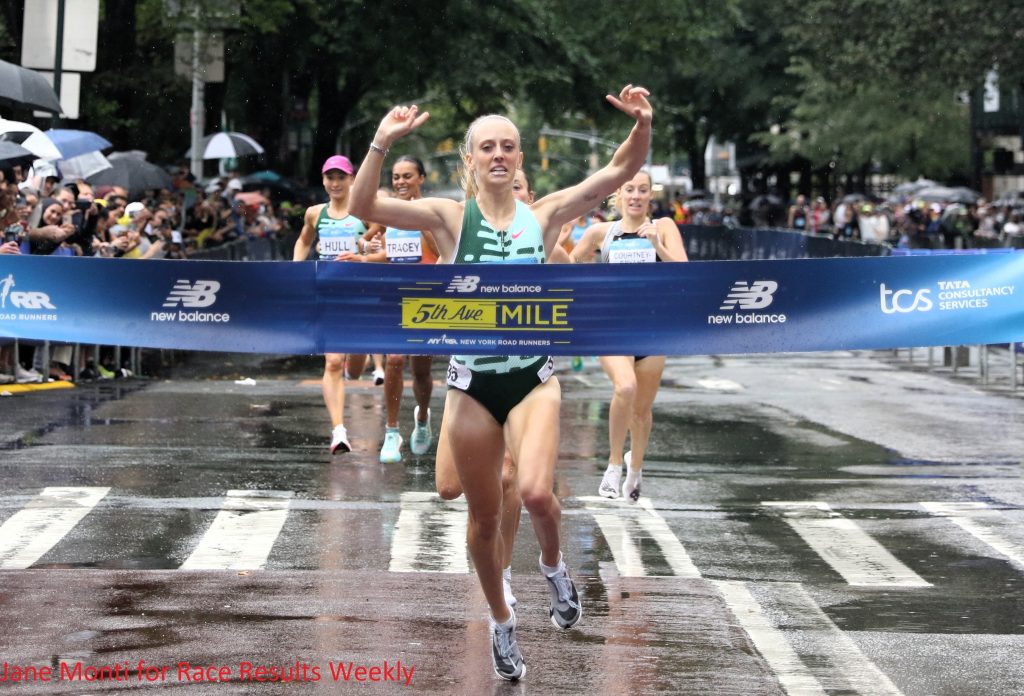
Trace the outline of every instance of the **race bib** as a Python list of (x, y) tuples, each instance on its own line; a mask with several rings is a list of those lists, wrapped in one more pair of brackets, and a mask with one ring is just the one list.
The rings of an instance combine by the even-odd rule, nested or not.
[(402, 230), (388, 227), (385, 234), (385, 249), (388, 261), (392, 263), (419, 263), (422, 258), (422, 234), (418, 231)]
[(336, 257), (343, 252), (357, 253), (357, 248), (356, 243), (357, 235), (353, 233), (343, 233), (329, 236), (322, 234), (320, 247), (322, 256)]
[(468, 367), (457, 362), (453, 359), (451, 359), (448, 366), (447, 373), (447, 385), (464, 391), (468, 389), (471, 383), (472, 373)]
[(657, 261), (656, 251), (649, 241), (643, 238), (623, 239), (613, 241), (609, 246), (608, 263), (651, 263)]
[(554, 364), (552, 358), (549, 356), (546, 362), (538, 371), (538, 377), (541, 383), (545, 383), (551, 376), (554, 372)]
[(362, 231), (357, 227), (357, 223), (346, 220), (329, 220), (319, 228), (320, 244), (319, 251), (322, 257), (336, 257), (343, 252), (358, 253), (358, 248), (356, 242)]

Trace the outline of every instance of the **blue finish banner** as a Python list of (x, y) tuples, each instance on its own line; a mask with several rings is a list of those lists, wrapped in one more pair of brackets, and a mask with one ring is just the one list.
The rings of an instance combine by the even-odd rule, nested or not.
[(488, 355), (705, 354), (789, 352), (1014, 342), (1024, 338), (1024, 253), (973, 256), (883, 257), (637, 264), (528, 265), (443, 265), (306, 262), (143, 261), (0, 256), (0, 337), (164, 348), (299, 354), (331, 352)]

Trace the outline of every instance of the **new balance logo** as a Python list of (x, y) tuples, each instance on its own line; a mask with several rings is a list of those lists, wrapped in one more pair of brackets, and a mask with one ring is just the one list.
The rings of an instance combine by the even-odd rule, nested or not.
[(749, 283), (742, 281), (736, 282), (732, 287), (729, 294), (720, 307), (721, 310), (734, 309), (750, 310), (767, 308), (773, 301), (773, 295), (779, 286), (776, 281), (762, 280)]
[(480, 276), (470, 275), (463, 276), (459, 275), (454, 277), (448, 286), (445, 292), (457, 292), (461, 293), (472, 292), (476, 290), (480, 280)]
[(180, 306), (188, 308), (197, 308), (208, 307), (214, 304), (216, 300), (216, 294), (221, 286), (218, 281), (210, 280), (197, 280), (194, 284), (187, 280), (178, 280), (163, 304), (163, 307), (175, 307)]

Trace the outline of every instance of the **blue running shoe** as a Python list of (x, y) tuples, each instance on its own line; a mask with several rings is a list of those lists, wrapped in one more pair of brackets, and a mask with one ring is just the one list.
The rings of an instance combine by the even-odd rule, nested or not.
[(396, 463), (400, 462), (402, 458), (400, 450), (403, 441), (397, 428), (386, 428), (384, 443), (381, 449), (379, 459), (381, 463)]

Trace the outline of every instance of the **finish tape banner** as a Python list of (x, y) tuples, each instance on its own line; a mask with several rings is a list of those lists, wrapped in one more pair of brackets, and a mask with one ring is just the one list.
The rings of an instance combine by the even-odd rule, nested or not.
[(347, 353), (571, 355), (724, 354), (870, 349), (1014, 342), (1024, 338), (1024, 253), (986, 255), (846, 258), (635, 264), (528, 265), (423, 265), (316, 262), (137, 261), (108, 259), (0, 256), (0, 336), (76, 343), (201, 350), (294, 354)]

